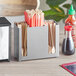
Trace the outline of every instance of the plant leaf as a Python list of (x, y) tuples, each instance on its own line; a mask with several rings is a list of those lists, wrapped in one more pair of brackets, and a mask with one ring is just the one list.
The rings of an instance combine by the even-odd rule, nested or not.
[(64, 10), (62, 8), (58, 7), (54, 7), (54, 9), (46, 10), (48, 11), (43, 11), (45, 14), (45, 16), (50, 14), (53, 15), (61, 13), (64, 14)]
[(53, 7), (54, 6), (58, 6), (62, 3), (66, 1), (67, 0), (46, 0), (46, 2), (49, 6)]
[(75, 2), (76, 2), (76, 0), (71, 0)]
[(44, 18), (48, 20), (51, 19), (52, 19), (58, 22), (62, 19), (66, 17), (66, 14), (65, 16), (55, 15), (49, 15)]
[(54, 7), (53, 9), (56, 11), (60, 13), (64, 13), (64, 10), (60, 7)]
[(70, 8), (70, 4), (65, 4), (62, 6), (68, 9)]
[(57, 21), (61, 21), (59, 20), (65, 17), (65, 15), (64, 10), (62, 8), (58, 7), (54, 7), (54, 9), (46, 10), (48, 11), (43, 11), (45, 14), (45, 19), (52, 19)]
[(72, 0), (72, 4), (73, 4), (75, 11), (76, 9), (76, 0)]
[[(44, 11), (45, 15), (45, 19), (52, 19), (58, 22), (59, 21), (62, 19), (65, 19), (63, 18), (67, 17), (67, 14), (66, 16), (64, 10), (60, 7), (58, 6), (61, 4), (65, 2), (67, 0), (46, 0), (46, 2), (49, 6), (51, 9), (50, 10)], [(69, 4), (65, 4), (64, 6), (65, 8), (69, 8), (70, 7)]]
[(45, 16), (51, 15), (55, 15), (60, 13), (52, 9), (51, 10), (43, 11), (45, 14)]

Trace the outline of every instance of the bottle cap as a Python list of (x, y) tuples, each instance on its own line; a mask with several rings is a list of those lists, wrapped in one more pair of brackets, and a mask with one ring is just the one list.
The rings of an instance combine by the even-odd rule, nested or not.
[(71, 5), (71, 6), (68, 12), (69, 15), (74, 15), (75, 13), (75, 11), (72, 4)]
[(64, 26), (64, 29), (67, 31), (71, 31), (72, 30), (72, 26), (71, 26), (67, 25), (69, 26)]

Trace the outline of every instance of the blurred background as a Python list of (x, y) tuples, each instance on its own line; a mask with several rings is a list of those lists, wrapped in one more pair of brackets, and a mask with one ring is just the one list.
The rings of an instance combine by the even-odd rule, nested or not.
[(4, 16), (8, 17), (8, 20), (10, 16), (19, 18), (15, 20), (17, 20), (18, 21), (23, 20), (24, 15), (24, 11), (27, 9), (35, 9), (38, 3), (39, 5), (39, 9), (43, 10), (45, 14), (45, 19), (52, 19), (58, 22), (59, 22), (60, 26), (61, 24), (64, 25), (62, 24), (67, 17), (68, 15), (68, 10), (70, 7), (71, 2), (73, 4), (75, 9), (76, 9), (76, 5), (75, 7), (76, 3), (76, 0), (0, 0), (0, 16)]
[(66, 18), (68, 14), (67, 13), (68, 8), (69, 9), (71, 2), (73, 4), (75, 9), (76, 9), (75, 3), (76, 5), (76, 0), (0, 0), (0, 16), (19, 16), (24, 15), (24, 11), (27, 9), (35, 9), (38, 3), (39, 4), (40, 2), (39, 9), (40, 9), (44, 11), (45, 15), (45, 19), (52, 19), (58, 22), (61, 21), (61, 20)]

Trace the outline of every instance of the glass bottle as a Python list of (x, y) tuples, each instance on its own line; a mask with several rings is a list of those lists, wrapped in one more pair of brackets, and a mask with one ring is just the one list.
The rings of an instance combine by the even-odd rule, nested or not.
[(66, 33), (65, 32), (65, 37), (63, 41), (62, 49), (62, 53), (66, 55), (71, 55), (75, 53), (74, 43), (72, 37), (71, 33), (72, 29), (72, 26), (68, 25), (69, 26), (64, 26), (65, 31)]

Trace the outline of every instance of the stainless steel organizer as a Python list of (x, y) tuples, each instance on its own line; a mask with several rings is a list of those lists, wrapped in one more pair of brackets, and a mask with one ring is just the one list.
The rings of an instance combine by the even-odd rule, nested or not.
[(38, 59), (49, 58), (54, 57), (58, 57), (59, 55), (59, 25), (56, 25), (55, 32), (56, 30), (56, 41), (55, 39), (56, 43), (55, 45), (56, 51), (54, 54), (49, 54), (48, 51), (48, 26), (36, 27), (30, 27), (32, 28), (28, 27), (27, 28), (27, 56), (22, 56), (22, 32), (21, 28), (18, 28), (15, 24), (14, 27), (14, 49), (15, 53), (14, 51), (15, 57), (15, 59), (16, 57), (18, 61), (27, 60)]
[(10, 58), (11, 54), (11, 23), (4, 17), (0, 17), (0, 61), (6, 60), (10, 61), (10, 60), (11, 56)]

